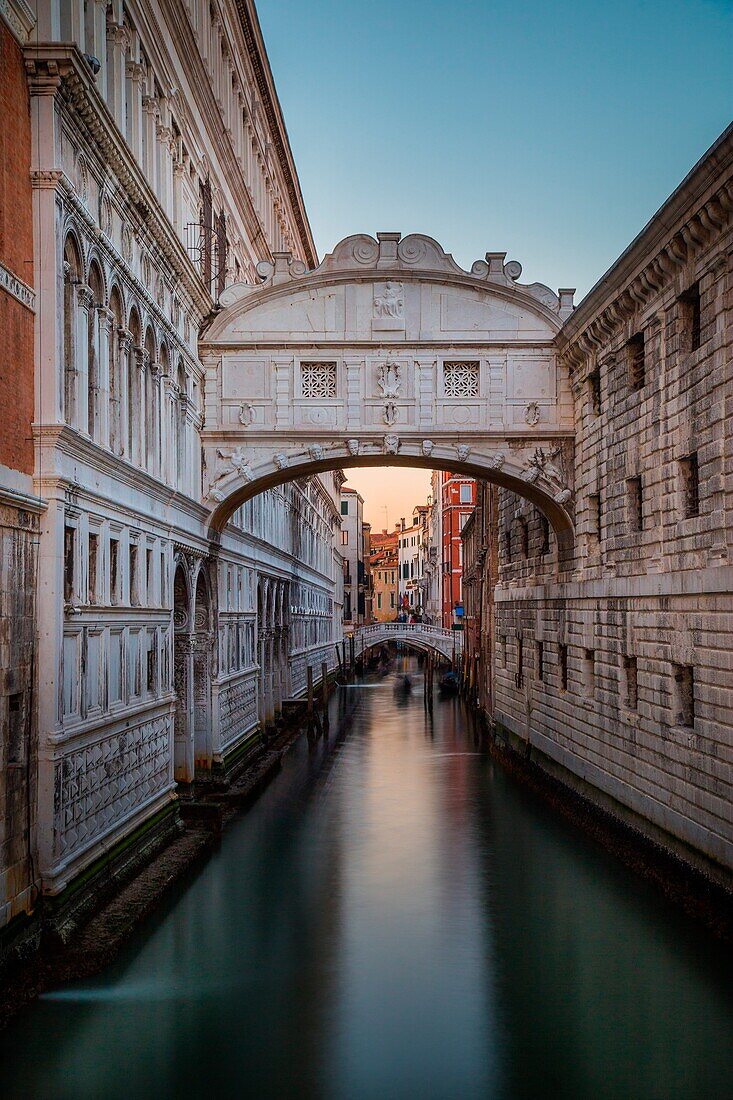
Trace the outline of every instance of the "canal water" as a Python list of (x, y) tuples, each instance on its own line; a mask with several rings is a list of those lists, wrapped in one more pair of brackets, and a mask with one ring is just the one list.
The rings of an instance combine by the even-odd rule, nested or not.
[(43, 997), (0, 1036), (0, 1096), (53, 1098), (288, 1097), (345, 1100), (462, 1100), (475, 1097), (604, 1100), (716, 1100), (733, 1095), (733, 982), (726, 950), (566, 822), (558, 819), (481, 751), (459, 701), (436, 701), (432, 720), (423, 712), (421, 675), (411, 659), (403, 659), (414, 680), (411, 695), (395, 690), (401, 670), (339, 690), (332, 703), (330, 739), (311, 750), (303, 739), (288, 753), (283, 770), (252, 809), (224, 834), (220, 850), (133, 942), (116, 965), (94, 980)]

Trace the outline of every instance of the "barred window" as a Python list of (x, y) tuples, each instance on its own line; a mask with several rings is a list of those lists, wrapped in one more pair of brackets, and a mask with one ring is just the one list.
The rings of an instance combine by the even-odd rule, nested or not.
[(444, 374), (444, 393), (446, 397), (479, 397), (479, 361), (446, 361), (443, 366)]
[(337, 364), (333, 362), (314, 362), (312, 363), (301, 363), (302, 397), (307, 398), (336, 398), (336, 380)]

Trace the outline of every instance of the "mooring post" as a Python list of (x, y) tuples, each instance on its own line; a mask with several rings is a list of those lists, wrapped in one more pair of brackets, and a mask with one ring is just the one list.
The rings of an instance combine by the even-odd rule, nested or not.
[(349, 637), (349, 645), (350, 667), (351, 676), (353, 677), (355, 673), (355, 639), (353, 633)]
[(329, 694), (328, 671), (327, 662), (323, 661), (321, 667), (321, 691), (323, 714), (323, 726), (324, 732), (328, 729), (329, 723), (328, 702), (329, 704)]
[(343, 673), (345, 682), (348, 678), (348, 671), (346, 655), (346, 641), (345, 636), (342, 640), (343, 667)]
[(314, 699), (313, 668), (309, 664), (307, 667), (307, 732), (310, 740), (314, 734)]

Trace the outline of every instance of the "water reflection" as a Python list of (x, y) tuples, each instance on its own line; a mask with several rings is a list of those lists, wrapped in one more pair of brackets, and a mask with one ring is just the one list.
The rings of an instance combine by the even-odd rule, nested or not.
[[(349, 1098), (561, 1097), (694, 1099), (727, 1095), (733, 1052), (730, 971), (722, 949), (529, 796), (479, 751), (457, 701), (436, 702), (433, 719), (423, 711), (421, 674), (410, 662), (389, 678), (343, 689), (333, 701), (329, 745), (295, 747), (282, 773), (246, 817), (225, 835), (220, 852), (104, 976), (45, 998), (0, 1036), (0, 1095), (47, 1097), (227, 1096)], [(406, 670), (414, 682), (408, 697), (392, 688)]]

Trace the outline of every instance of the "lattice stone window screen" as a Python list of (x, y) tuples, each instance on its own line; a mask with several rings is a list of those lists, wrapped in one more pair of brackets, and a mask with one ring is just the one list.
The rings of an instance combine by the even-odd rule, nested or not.
[(336, 398), (336, 389), (337, 367), (336, 362), (315, 362), (311, 363), (301, 363), (302, 397), (307, 398)]
[(446, 397), (479, 397), (479, 361), (446, 361), (443, 366), (444, 374), (444, 393)]

